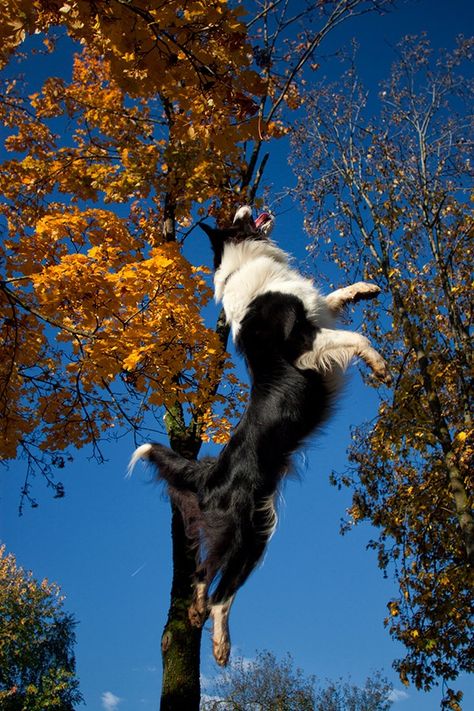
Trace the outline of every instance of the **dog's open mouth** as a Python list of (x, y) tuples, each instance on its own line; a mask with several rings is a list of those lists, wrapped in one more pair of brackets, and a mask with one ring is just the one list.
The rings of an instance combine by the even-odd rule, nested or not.
[(255, 223), (256, 228), (265, 235), (269, 234), (273, 226), (274, 220), (273, 216), (268, 212), (263, 212), (256, 218)]
[(268, 211), (262, 212), (254, 221), (250, 206), (244, 206), (238, 209), (234, 217), (233, 226), (237, 230), (238, 234), (234, 236), (233, 242), (239, 242), (249, 238), (258, 239), (264, 239), (268, 237), (273, 227), (274, 221), (273, 215)]
[(264, 212), (258, 216), (255, 221), (255, 224), (258, 229), (260, 229), (266, 224), (273, 219), (272, 218), (270, 214), (271, 213), (265, 212)]

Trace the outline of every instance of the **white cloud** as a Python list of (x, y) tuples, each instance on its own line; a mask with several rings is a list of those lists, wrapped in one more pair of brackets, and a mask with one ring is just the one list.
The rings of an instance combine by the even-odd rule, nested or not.
[(102, 702), (102, 706), (105, 711), (116, 711), (122, 699), (117, 696), (109, 691), (107, 691), (102, 694), (101, 700)]
[(157, 666), (153, 664), (148, 664), (150, 665), (145, 666), (145, 672), (154, 674), (160, 671), (160, 668)]
[(393, 689), (390, 693), (388, 699), (389, 697), (389, 700), (395, 703), (401, 701), (403, 701), (409, 698), (409, 694), (405, 691), (403, 689), (397, 690), (399, 689)]

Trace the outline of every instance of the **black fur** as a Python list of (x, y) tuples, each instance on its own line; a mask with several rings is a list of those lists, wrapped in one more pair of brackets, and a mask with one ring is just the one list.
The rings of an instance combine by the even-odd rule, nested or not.
[(360, 355), (384, 382), (389, 382), (389, 373), (383, 360), (364, 338), (353, 333), (331, 330), (334, 319), (346, 302), (373, 298), (379, 290), (361, 282), (322, 297), (311, 282), (290, 268), (287, 255), (267, 239), (274, 219), (266, 212), (255, 223), (247, 206), (237, 212), (232, 226), (221, 231), (201, 224), (210, 239), (214, 254), (216, 298), (222, 301), (238, 348), (244, 357), (251, 377), (250, 399), (242, 418), (227, 444), (216, 459), (188, 460), (161, 444), (143, 445), (133, 456), (131, 466), (142, 456), (155, 464), (160, 478), (167, 482), (171, 498), (180, 509), (188, 537), (197, 550), (196, 593), (189, 617), (194, 624), (202, 624), (210, 605), (214, 621), (214, 655), (220, 664), (226, 664), (230, 647), (226, 624), (232, 596), (244, 583), (261, 558), (276, 523), (274, 503), (281, 481), (290, 469), (292, 455), (327, 417), (332, 401), (342, 382), (342, 376), (352, 357)]
[(250, 399), (245, 412), (230, 440), (217, 459), (198, 462), (187, 460), (162, 445), (154, 444), (147, 456), (157, 466), (160, 477), (170, 485), (170, 495), (182, 512), (188, 535), (198, 547), (203, 539), (205, 552), (197, 568), (196, 580), (209, 586), (218, 578), (210, 601), (211, 605), (227, 600), (241, 587), (262, 556), (273, 528), (268, 503), (275, 496), (280, 482), (289, 469), (291, 455), (326, 416), (331, 398), (321, 376), (313, 370), (300, 370), (293, 365), (296, 358), (311, 346), (316, 330), (307, 320), (300, 300), (290, 295), (272, 293), (259, 296), (254, 300), (241, 325), (237, 345), (245, 357), (252, 379)]

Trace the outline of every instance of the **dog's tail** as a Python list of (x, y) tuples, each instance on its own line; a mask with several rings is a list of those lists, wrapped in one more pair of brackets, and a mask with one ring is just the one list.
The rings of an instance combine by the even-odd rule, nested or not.
[(141, 459), (147, 460), (156, 466), (158, 473), (158, 478), (162, 479), (176, 489), (181, 490), (196, 491), (199, 480), (203, 470), (205, 463), (187, 459), (165, 446), (157, 443), (147, 443), (138, 447), (132, 455), (129, 464), (126, 476), (130, 477), (137, 462)]

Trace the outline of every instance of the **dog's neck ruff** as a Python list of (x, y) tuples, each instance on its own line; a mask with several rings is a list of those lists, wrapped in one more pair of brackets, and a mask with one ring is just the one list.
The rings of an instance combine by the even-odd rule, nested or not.
[(275, 263), (287, 266), (289, 261), (288, 255), (281, 249), (268, 239), (262, 240), (253, 240), (249, 239), (236, 244), (229, 243), (225, 245), (220, 265), (215, 274), (214, 280), (215, 292), (215, 299), (218, 303), (222, 301), (225, 288), (231, 278), (240, 270), (256, 260), (273, 260)]

